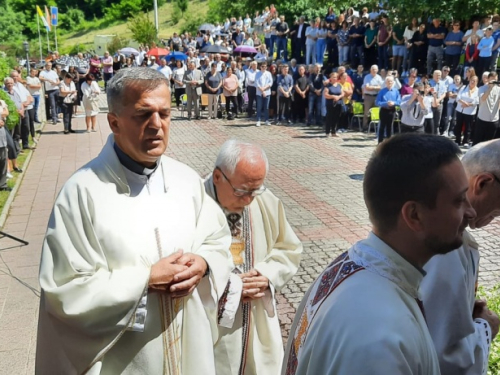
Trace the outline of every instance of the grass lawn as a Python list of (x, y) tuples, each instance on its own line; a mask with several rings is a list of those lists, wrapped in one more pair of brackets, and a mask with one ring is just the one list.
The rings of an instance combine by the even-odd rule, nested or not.
[[(13, 188), (18, 180), (21, 176), (23, 174), (26, 173), (26, 167), (25, 162), (30, 153), (37, 151), (29, 150), (23, 150), (23, 152), (18, 155), (17, 162), (18, 167), (23, 170), (22, 174), (13, 171), (11, 173), (14, 178), (7, 180), (8, 187)], [(12, 192), (0, 191), (0, 212), (2, 211), (9, 197)], [(30, 136), (30, 146), (36, 146), (32, 140)]]
[[(99, 21), (95, 21), (95, 24), (89, 21), (89, 28), (83, 31), (73, 32), (66, 35), (61, 38), (60, 44), (66, 47), (79, 44), (85, 45), (87, 49), (94, 49), (94, 37), (97, 35), (119, 35), (123, 38), (128, 39), (132, 39), (132, 34), (129, 30), (126, 22), (122, 22), (99, 29)], [(170, 2), (160, 6), (158, 11), (159, 25), (159, 38), (166, 38), (172, 36), (173, 32), (178, 32), (186, 22), (185, 16), (180, 20), (178, 24), (173, 25), (171, 19), (174, 3)], [(206, 1), (195, 0), (189, 2), (189, 7), (186, 13), (204, 18), (208, 11), (208, 6)], [(151, 21), (154, 22), (154, 15), (152, 10), (148, 14)]]

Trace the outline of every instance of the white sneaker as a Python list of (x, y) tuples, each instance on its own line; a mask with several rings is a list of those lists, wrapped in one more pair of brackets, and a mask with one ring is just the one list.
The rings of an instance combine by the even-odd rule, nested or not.
[(13, 175), (11, 173), (7, 172), (6, 177), (8, 179), (12, 179), (13, 177)]
[(270, 121), (266, 121), (265, 124), (265, 125), (270, 126), (271, 124), (271, 122)]
[(261, 126), (261, 122), (259, 121), (257, 121), (256, 126), (259, 127)]

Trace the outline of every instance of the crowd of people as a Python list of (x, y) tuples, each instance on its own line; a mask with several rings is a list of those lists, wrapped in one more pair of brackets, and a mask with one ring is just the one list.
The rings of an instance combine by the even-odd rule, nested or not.
[[(171, 118), (171, 82), (159, 71), (139, 67), (121, 70), (107, 82), (108, 113), (107, 120), (112, 131), (100, 154), (70, 177), (56, 199), (43, 245), (39, 279), (41, 289), (35, 372), (39, 374), (137, 374), (277, 375), (334, 374), (385, 375), (390, 374), (486, 374), (491, 343), (498, 333), (500, 321), (484, 300), (474, 298), (479, 268), (479, 247), (466, 228), (482, 228), (500, 214), (500, 139), (474, 145), (460, 161), (458, 145), (446, 137), (428, 134), (399, 134), (379, 144), (366, 166), (362, 191), (373, 228), (371, 233), (333, 261), (316, 279), (298, 307), (285, 350), (278, 315), (276, 292), (288, 284), (299, 268), (303, 245), (287, 220), (285, 204), (265, 186), (270, 163), (262, 146), (234, 139), (225, 141), (213, 163), (212, 172), (203, 179), (186, 165), (166, 156)], [(323, 96), (343, 98), (333, 75), (332, 86)], [(190, 79), (197, 81), (202, 72), (192, 69)], [(395, 82), (389, 77), (384, 88), (391, 92)], [(399, 100), (391, 93), (381, 105)], [(423, 104), (421, 95), (411, 94), (413, 100)], [(267, 75), (266, 65), (261, 65), (262, 76)], [(282, 87), (284, 96), (292, 89)], [(270, 89), (263, 85), (261, 95)]]

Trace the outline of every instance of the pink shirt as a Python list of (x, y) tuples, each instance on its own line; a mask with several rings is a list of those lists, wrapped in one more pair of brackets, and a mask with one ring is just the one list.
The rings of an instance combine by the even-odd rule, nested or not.
[(103, 58), (102, 63), (105, 64), (112, 64), (109, 66), (104, 66), (103, 64), (103, 73), (113, 73), (113, 59), (110, 55), (108, 58)]

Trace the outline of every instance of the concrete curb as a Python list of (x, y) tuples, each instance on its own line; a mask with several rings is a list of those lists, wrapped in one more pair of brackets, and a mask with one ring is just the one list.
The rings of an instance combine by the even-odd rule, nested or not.
[[(13, 200), (14, 200), (26, 173), (35, 150), (31, 150), (25, 161), (23, 165), (23, 173), (19, 175), (19, 176), (13, 189), (10, 193), (8, 198), (1, 212), (0, 217), (0, 228), (3, 228), (8, 216)], [(43, 131), (47, 122), (44, 122), (40, 127), (39, 131)], [(39, 141), (41, 137), (41, 133), (37, 139)]]

